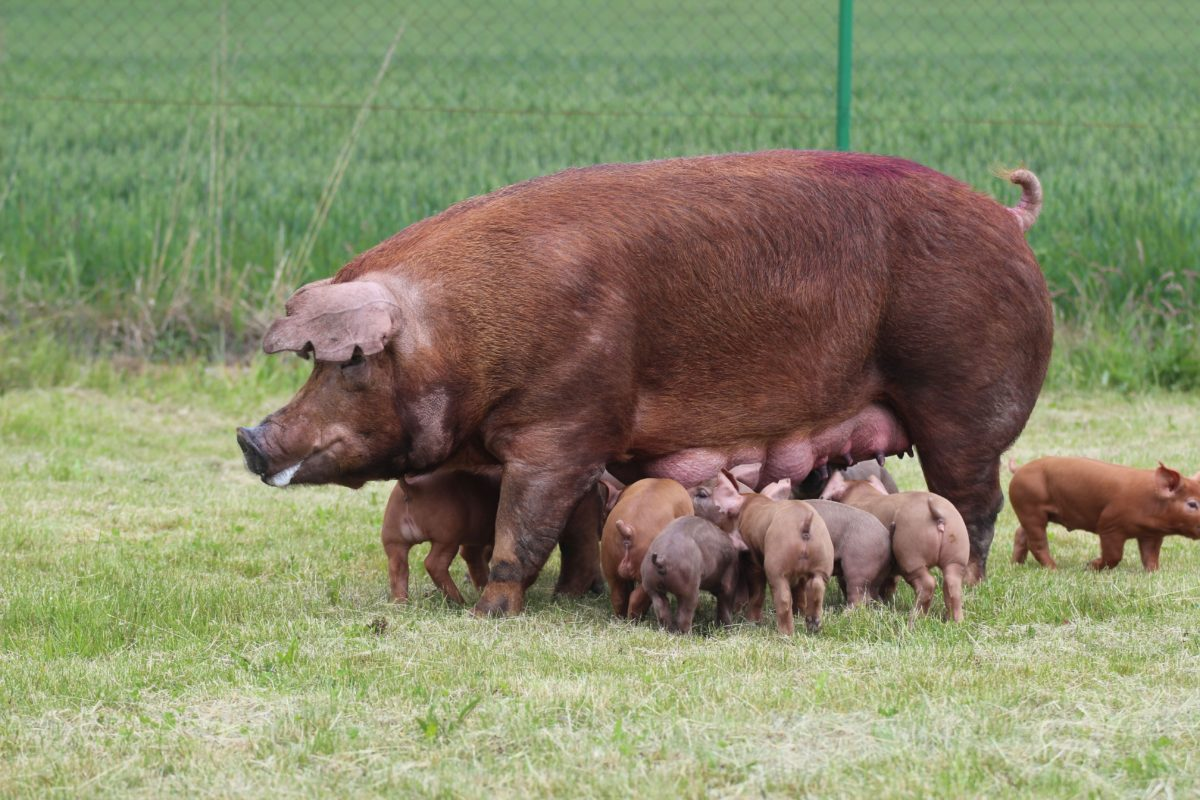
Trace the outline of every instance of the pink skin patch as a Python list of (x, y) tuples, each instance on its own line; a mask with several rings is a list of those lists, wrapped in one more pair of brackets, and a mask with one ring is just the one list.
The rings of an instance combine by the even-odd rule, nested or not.
[(727, 449), (693, 448), (646, 461), (641, 464), (643, 474), (648, 477), (673, 478), (689, 488), (704, 482), (723, 469), (759, 461), (763, 462), (755, 489), (785, 478), (800, 482), (815, 468), (832, 461), (848, 464), (873, 458), (878, 454), (893, 455), (909, 450), (911, 443), (895, 415), (883, 406), (872, 404), (846, 421), (817, 432), (796, 433), (762, 445), (742, 445)]

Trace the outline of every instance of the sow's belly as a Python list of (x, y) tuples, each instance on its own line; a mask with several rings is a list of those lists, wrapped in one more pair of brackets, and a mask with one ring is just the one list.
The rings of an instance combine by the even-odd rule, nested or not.
[(903, 453), (911, 449), (911, 442), (896, 416), (884, 406), (871, 404), (850, 419), (820, 430), (800, 432), (763, 443), (749, 443), (723, 448), (691, 448), (660, 456), (633, 459), (610, 467), (614, 475), (625, 480), (647, 477), (673, 478), (689, 488), (715, 476), (720, 470), (742, 464), (762, 462), (758, 488), (781, 478), (789, 478), (794, 482), (802, 481), (811, 471), (830, 465), (848, 466), (858, 461)]

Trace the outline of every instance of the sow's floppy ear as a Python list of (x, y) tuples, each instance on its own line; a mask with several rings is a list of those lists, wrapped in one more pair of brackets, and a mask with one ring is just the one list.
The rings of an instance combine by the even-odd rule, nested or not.
[(340, 362), (349, 360), (357, 349), (364, 355), (373, 355), (383, 350), (399, 321), (399, 308), (392, 294), (382, 284), (371, 281), (353, 281), (335, 284), (327, 279), (302, 286), (286, 303), (286, 316), (275, 320), (264, 335), (263, 350), (269, 354), (281, 352), (312, 353), (317, 361)]

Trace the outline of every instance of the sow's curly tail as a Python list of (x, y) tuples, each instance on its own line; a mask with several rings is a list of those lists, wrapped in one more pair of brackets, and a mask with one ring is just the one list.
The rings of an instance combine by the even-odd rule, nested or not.
[(1028, 231), (1033, 225), (1041, 212), (1043, 197), (1042, 188), (1039, 180), (1033, 172), (1024, 168), (1020, 168), (1013, 170), (998, 170), (996, 175), (1022, 187), (1022, 195), (1018, 205), (1006, 208), (1015, 217), (1023, 231)]

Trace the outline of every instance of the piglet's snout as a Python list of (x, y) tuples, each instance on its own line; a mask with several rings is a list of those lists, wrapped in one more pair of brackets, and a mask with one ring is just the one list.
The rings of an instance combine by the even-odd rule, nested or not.
[(238, 427), (237, 432), (237, 440), (243, 454), (245, 464), (248, 470), (258, 476), (264, 476), (267, 470), (268, 464), (267, 456), (262, 452), (261, 437), (261, 425), (253, 428)]

